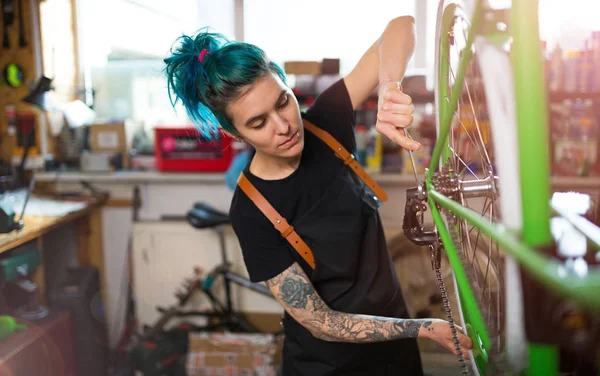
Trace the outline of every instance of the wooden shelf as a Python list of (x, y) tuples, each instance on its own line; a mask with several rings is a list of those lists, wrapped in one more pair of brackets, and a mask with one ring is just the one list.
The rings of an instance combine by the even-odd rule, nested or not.
[(40, 182), (69, 183), (78, 183), (81, 181), (87, 181), (91, 183), (132, 184), (157, 183), (171, 184), (188, 183), (220, 184), (225, 182), (224, 173), (214, 172), (170, 172), (148, 171), (123, 170), (123, 171), (100, 173), (92, 173), (76, 171), (54, 172), (35, 173), (36, 181)]
[[(575, 100), (580, 99), (584, 100), (588, 99), (600, 101), (600, 91), (593, 92), (575, 92), (571, 93), (567, 92), (548, 92), (550, 102), (560, 102), (567, 99)], [(435, 99), (435, 94), (432, 90), (428, 92), (409, 94), (413, 100), (413, 103), (418, 104), (434, 103)], [(302, 103), (309, 99), (315, 99), (315, 97), (311, 95), (296, 95), (298, 101)], [(368, 98), (368, 101), (377, 101), (377, 95), (373, 95)]]
[[(564, 100), (569, 99), (574, 100), (579, 99), (586, 100), (588, 99), (600, 101), (600, 92), (575, 92), (571, 93), (565, 92), (548, 92), (550, 102), (561, 102)], [(411, 94), (414, 103), (418, 104), (429, 103), (433, 103), (435, 100), (435, 96), (434, 92), (429, 92), (422, 94)]]
[(585, 92), (587, 93), (579, 92), (575, 92), (571, 93), (567, 92), (549, 92), (550, 102), (558, 102), (569, 99), (573, 100), (580, 99), (584, 100), (588, 99), (595, 100), (600, 100), (600, 92)]

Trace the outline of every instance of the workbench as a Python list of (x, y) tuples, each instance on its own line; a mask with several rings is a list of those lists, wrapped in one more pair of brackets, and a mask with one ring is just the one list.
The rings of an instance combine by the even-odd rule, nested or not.
[[(46, 275), (48, 263), (54, 272), (58, 272), (66, 266), (83, 265), (92, 266), (98, 269), (102, 288), (104, 284), (104, 260), (103, 253), (101, 209), (106, 200), (106, 197), (92, 197), (73, 200), (38, 198), (33, 196), (27, 206), (23, 218), (23, 229), (5, 234), (0, 234), (0, 257), (4, 257), (11, 251), (28, 242), (35, 241), (37, 246), (42, 251), (42, 266), (35, 271), (34, 279), (44, 296), (50, 275)], [(51, 203), (55, 200), (56, 204), (78, 202), (77, 210), (71, 211), (58, 215), (38, 215), (35, 209), (36, 198), (43, 203)], [(64, 255), (66, 249), (70, 249), (71, 255)], [(32, 212), (36, 215), (27, 214)]]

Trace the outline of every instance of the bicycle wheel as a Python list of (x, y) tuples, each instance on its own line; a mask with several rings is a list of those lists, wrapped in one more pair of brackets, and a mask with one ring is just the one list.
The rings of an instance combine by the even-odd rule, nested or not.
[[(482, 36), (473, 36), (472, 56), (466, 68), (457, 107), (453, 112), (451, 126), (447, 139), (438, 141), (446, 144), (434, 184), (437, 191), (446, 192), (464, 206), (479, 213), (489, 222), (502, 223), (512, 229), (520, 229), (521, 221), (517, 134), (511, 66), (508, 54), (508, 43), (503, 43), (502, 33), (500, 29), (493, 42)], [(522, 322), (521, 292), (518, 269), (514, 261), (501, 253), (498, 244), (483, 236), (478, 229), (446, 211), (446, 225), (465, 271), (487, 330), (490, 343), (482, 346), (470, 322), (473, 313), (464, 311), (462, 301), (464, 294), (454, 282), (461, 323), (480, 350), (470, 356), (474, 374), (490, 374), (489, 363), (500, 364), (507, 360), (512, 368), (523, 368), (524, 340)], [(442, 126), (441, 121), (449, 111), (452, 88), (460, 81), (459, 68), (470, 37), (475, 1), (443, 0), (439, 3), (436, 33), (436, 66), (435, 97), (438, 114), (437, 127), (438, 135)], [(496, 19), (494, 27), (503, 27)]]

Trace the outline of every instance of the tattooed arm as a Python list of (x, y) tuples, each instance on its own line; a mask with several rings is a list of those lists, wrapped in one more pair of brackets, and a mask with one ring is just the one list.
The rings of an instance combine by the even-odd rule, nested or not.
[[(308, 277), (297, 263), (295, 263), (279, 275), (267, 281), (267, 286), (286, 311), (316, 337), (325, 341), (362, 343), (386, 341), (399, 339), (423, 337), (435, 340), (455, 352), (448, 323), (442, 320), (434, 319), (405, 319), (346, 313), (332, 310), (326, 304), (315, 290)], [(460, 344), (466, 348), (471, 348), (470, 339), (459, 332)]]

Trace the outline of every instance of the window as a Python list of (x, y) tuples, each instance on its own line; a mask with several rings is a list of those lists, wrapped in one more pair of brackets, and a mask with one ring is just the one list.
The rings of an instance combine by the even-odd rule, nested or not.
[(540, 10), (539, 14), (540, 20), (540, 35), (542, 39), (548, 41), (548, 48), (552, 49), (557, 42), (563, 50), (582, 50), (585, 46), (585, 41), (589, 38), (592, 31), (600, 30), (600, 22), (597, 15), (600, 14), (600, 2), (587, 0), (572, 0), (567, 3), (561, 0), (540, 0)]
[[(597, 16), (600, 12), (600, 2), (587, 0), (573, 0), (566, 4), (564, 0), (539, 0), (539, 10), (540, 38), (548, 42), (548, 48), (553, 48), (556, 43), (560, 44), (563, 50), (571, 49), (576, 50), (583, 49), (585, 45), (585, 40), (589, 38), (592, 31), (600, 30), (600, 22)], [(435, 27), (439, 0), (428, 0), (427, 21), (429, 26), (427, 36), (427, 43), (429, 47), (427, 53), (427, 66), (433, 69), (434, 63), (435, 35)], [(489, 0), (494, 8), (504, 8), (510, 6), (512, 0)]]
[(77, 0), (79, 56), (86, 87), (94, 89), (94, 108), (100, 119), (111, 120), (131, 119), (144, 122), (147, 128), (159, 125), (190, 123), (184, 111), (180, 106), (174, 111), (169, 102), (163, 70), (163, 60), (175, 39), (183, 33), (192, 34), (202, 26), (209, 26), (231, 38), (235, 35), (236, 7), (243, 7), (243, 33), (245, 41), (256, 44), (265, 50), (273, 60), (280, 64), (288, 60), (319, 60), (329, 57), (341, 59), (341, 74), (348, 73), (366, 50), (379, 36), (391, 18), (403, 15), (415, 15), (415, 0), (372, 0), (367, 3), (356, 3), (339, 0), (221, 0), (217, 2), (211, 0)]
[(55, 89), (51, 93), (51, 101), (61, 103), (77, 99), (79, 89), (81, 89), (77, 69), (76, 37), (73, 33), (74, 28), (73, 5), (72, 0), (47, 0), (40, 3), (40, 24), (42, 41), (43, 73), (47, 77), (52, 78)]
[(94, 89), (93, 107), (101, 120), (117, 120), (130, 119), (143, 122), (145, 126), (185, 124), (189, 122), (184, 110), (180, 105), (175, 112), (171, 106), (167, 93), (163, 59), (167, 56), (171, 45), (182, 34), (192, 34), (205, 25), (213, 26), (229, 37), (233, 36), (234, 0), (222, 0), (217, 3), (206, 0), (78, 0), (79, 49), (85, 85)]
[(340, 0), (296, 0), (292, 1), (270, 0), (245, 0), (244, 5), (244, 37), (246, 42), (253, 43), (264, 49), (271, 59), (280, 64), (286, 61), (297, 60), (305, 61), (310, 60), (320, 61), (324, 58), (340, 58), (340, 70), (342, 75), (349, 73), (365, 51), (369, 48), (382, 33), (388, 21), (395, 17), (415, 14), (415, 0), (371, 0), (367, 2), (355, 2)]

